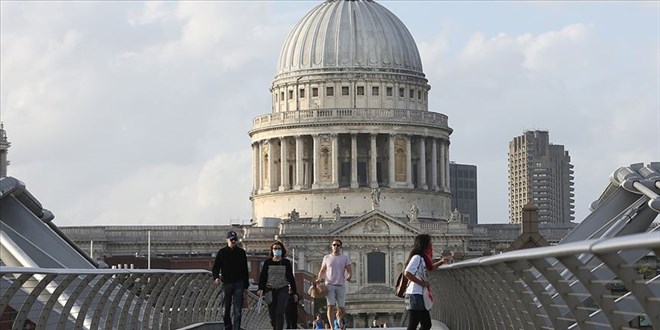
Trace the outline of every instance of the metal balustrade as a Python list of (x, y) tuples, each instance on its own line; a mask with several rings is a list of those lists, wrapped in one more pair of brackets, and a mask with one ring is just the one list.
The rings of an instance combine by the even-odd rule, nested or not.
[[(222, 288), (213, 284), (211, 273), (203, 270), (144, 270), (110, 269), (93, 270), (85, 269), (50, 269), (26, 267), (0, 267), (0, 329), (7, 329), (110, 329), (174, 329), (197, 323), (222, 321)], [(260, 314), (256, 312), (257, 296), (249, 293), (250, 308), (244, 310), (243, 324), (247, 329), (263, 328), (269, 320), (264, 308)]]
[(431, 313), (433, 319), (442, 320), (451, 329), (624, 329), (643, 327), (645, 323), (652, 324), (653, 329), (660, 329), (660, 276), (654, 270), (652, 278), (646, 278), (647, 265), (636, 263), (641, 257), (648, 255), (660, 256), (660, 231), (652, 231), (647, 233), (574, 242), (556, 246), (521, 250), (451, 264), (431, 273), (433, 293), (437, 298)]

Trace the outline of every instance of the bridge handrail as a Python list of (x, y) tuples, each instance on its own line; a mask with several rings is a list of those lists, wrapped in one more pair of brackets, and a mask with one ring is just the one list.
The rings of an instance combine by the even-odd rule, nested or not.
[[(0, 266), (0, 328), (22, 329), (26, 326), (41, 329), (96, 328), (121, 329), (178, 328), (197, 323), (218, 322), (222, 317), (222, 287), (214, 285), (211, 272), (206, 270), (122, 269), (74, 269)], [(257, 297), (249, 292), (248, 300), (251, 306), (244, 311), (243, 324), (248, 327), (252, 325), (262, 326), (267, 318), (267, 313), (255, 313)]]
[(508, 329), (512, 328), (557, 329), (591, 328), (602, 329), (637, 327), (647, 321), (656, 329), (660, 329), (660, 279), (656, 256), (660, 255), (660, 231), (657, 226), (649, 232), (622, 236), (581, 241), (554, 246), (519, 250), (442, 266), (430, 274), (434, 297), (439, 297), (431, 310), (432, 318), (445, 322), (450, 329)]
[(653, 232), (629, 235), (610, 239), (595, 239), (569, 243), (560, 245), (512, 251), (496, 255), (477, 258), (451, 264), (441, 266), (441, 269), (454, 269), (479, 265), (486, 266), (504, 262), (520, 260), (521, 258), (526, 259), (553, 257), (572, 255), (583, 253), (610, 253), (614, 251), (619, 251), (627, 249), (660, 249), (660, 232)]

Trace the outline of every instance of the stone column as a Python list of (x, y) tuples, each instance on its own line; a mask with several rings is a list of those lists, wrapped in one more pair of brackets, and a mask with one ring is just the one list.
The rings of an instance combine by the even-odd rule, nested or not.
[(267, 188), (267, 192), (272, 192), (274, 189), (276, 182), (276, 177), (275, 154), (275, 146), (274, 139), (270, 139), (268, 140), (269, 148), (269, 184)]
[(432, 142), (431, 149), (431, 168), (432, 166), (431, 176), (432, 176), (431, 180), (432, 186), (431, 184), (431, 189), (435, 191), (438, 191), (438, 169), (437, 146), (437, 139), (432, 137), (431, 142)]
[(295, 176), (296, 174), (296, 180), (294, 190), (301, 190), (303, 185), (303, 143), (302, 138), (299, 134), (295, 137), (296, 145), (296, 157), (295, 161), (296, 167)]
[(359, 184), (358, 185), (357, 170), (357, 161), (358, 157), (357, 152), (357, 134), (352, 132), (351, 137), (351, 185), (350, 183), (351, 188), (358, 188)]
[(446, 151), (445, 146), (442, 140), (440, 142), (440, 187), (443, 191), (447, 191), (448, 184), (447, 180), (448, 176), (446, 176), (445, 177), (447, 164), (445, 163), (446, 155)]
[(408, 188), (414, 188), (412, 181), (412, 144), (411, 139), (412, 141), (412, 136), (408, 135), (410, 136), (407, 136), (407, 159), (406, 170), (407, 184)]
[(377, 134), (373, 132), (370, 136), (370, 186), (373, 188), (378, 187), (377, 174), (377, 168), (376, 170), (377, 164)]
[(425, 148), (426, 150), (425, 143), (425, 137), (421, 136), (423, 137), (420, 137), (419, 150), (420, 154), (419, 169), (420, 174), (419, 172), (420, 187), (425, 190), (429, 188), (428, 187), (426, 180), (426, 159)]
[(279, 191), (284, 191), (289, 189), (288, 171), (287, 148), (287, 141), (286, 137), (279, 137), (280, 143), (280, 180)]
[(393, 188), (396, 185), (395, 180), (395, 148), (394, 144), (396, 135), (394, 134), (390, 134), (389, 137), (389, 141), (388, 148), (389, 146), (388, 155), (388, 175), (389, 187)]
[(253, 183), (252, 194), (257, 195), (260, 187), (260, 154), (259, 141), (252, 143), (253, 154), (253, 158), (252, 163), (253, 171), (252, 175)]
[(306, 264), (307, 262), (305, 258), (305, 253), (304, 248), (296, 248), (295, 251), (295, 253), (297, 256), (298, 257), (297, 268), (301, 270), (307, 270), (307, 266)]
[(445, 167), (444, 176), (445, 174), (445, 183), (446, 181), (445, 187), (445, 191), (449, 191), (450, 189), (450, 185), (449, 180), (450, 176), (449, 169), (449, 158), (450, 160), (449, 151), (449, 141), (444, 142), (445, 154), (445, 158), (443, 161), (443, 163)]
[(338, 167), (339, 159), (339, 151), (338, 138), (338, 134), (331, 134), (332, 151), (332, 155), (331, 159), (332, 161), (331, 165), (332, 169), (332, 186), (336, 188), (339, 187), (338, 176), (339, 178), (339, 165)]
[(313, 135), (313, 155), (312, 159), (313, 159), (312, 163), (313, 169), (313, 179), (312, 188), (315, 189), (319, 188), (319, 157), (320, 137), (318, 134), (314, 134), (316, 135)]
[(259, 165), (259, 184), (258, 182), (259, 191), (262, 192), (265, 190), (264, 184), (264, 180), (265, 170), (263, 156), (263, 148), (265, 141), (264, 142), (263, 140), (258, 142), (259, 148), (259, 155), (258, 159)]

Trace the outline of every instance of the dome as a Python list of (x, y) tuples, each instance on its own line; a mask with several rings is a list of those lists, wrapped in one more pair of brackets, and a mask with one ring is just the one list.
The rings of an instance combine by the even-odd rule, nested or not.
[(403, 23), (391, 12), (380, 4), (370, 0), (328, 0), (314, 8), (297, 23), (284, 44), (279, 58), (278, 75), (304, 70), (343, 71), (347, 69), (355, 69), (405, 73), (424, 77), (421, 59), (414, 39)]

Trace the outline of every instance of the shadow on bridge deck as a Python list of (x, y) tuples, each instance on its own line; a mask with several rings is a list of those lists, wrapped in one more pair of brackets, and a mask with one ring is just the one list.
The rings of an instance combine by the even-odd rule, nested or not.
[[(180, 329), (178, 330), (219, 330), (223, 329), (222, 322), (218, 322), (212, 323), (209, 322), (205, 323), (194, 324)], [(439, 321), (433, 320), (432, 330), (450, 330), (444, 323)], [(399, 330), (405, 330), (405, 327), (389, 327), (386, 329)], [(352, 330), (368, 330), (372, 328), (346, 328)], [(261, 330), (259, 329), (248, 329), (251, 330)], [(271, 330), (269, 328), (262, 330)], [(305, 329), (304, 327), (300, 329)]]

